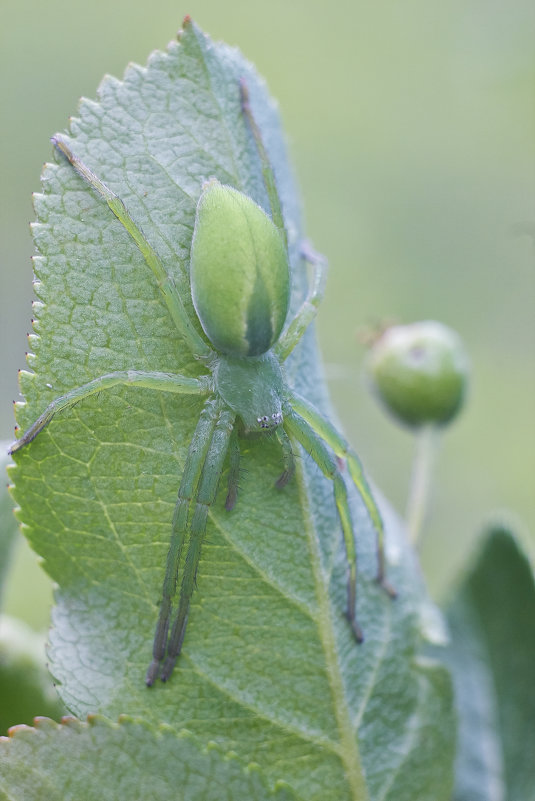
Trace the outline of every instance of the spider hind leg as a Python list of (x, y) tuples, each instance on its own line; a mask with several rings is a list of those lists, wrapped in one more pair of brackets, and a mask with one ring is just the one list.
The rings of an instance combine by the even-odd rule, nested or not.
[(314, 432), (330, 447), (337, 457), (346, 464), (352, 481), (360, 494), (376, 533), (377, 571), (376, 581), (390, 598), (394, 599), (398, 595), (395, 589), (387, 580), (385, 574), (384, 535), (384, 528), (381, 516), (357, 454), (332, 424), (326, 419), (310, 404), (302, 397), (294, 393), (290, 399), (291, 406), (299, 416), (303, 418)]

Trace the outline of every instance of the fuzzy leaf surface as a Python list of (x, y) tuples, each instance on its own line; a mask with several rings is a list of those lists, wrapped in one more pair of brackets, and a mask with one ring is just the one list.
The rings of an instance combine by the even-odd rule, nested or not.
[[(281, 470), (281, 453), (274, 438), (243, 441), (240, 495), (233, 513), (225, 512), (221, 490), (211, 513), (182, 655), (168, 686), (145, 687), (173, 511), (182, 468), (201, 405), (196, 399), (122, 388), (86, 400), (57, 418), (19, 455), (13, 477), (25, 533), (59, 587), (50, 638), (50, 666), (65, 704), (78, 717), (98, 711), (112, 718), (125, 713), (193, 732), (196, 737), (236, 752), (244, 763), (257, 762), (271, 784), (283, 778), (306, 800), (445, 801), (450, 797), (453, 731), (449, 676), (441, 666), (420, 659), (422, 611), (427, 603), (418, 572), (396, 518), (385, 508), (389, 577), (400, 594), (394, 603), (376, 586), (375, 536), (359, 496), (351, 492), (360, 568), (358, 615), (367, 639), (358, 648), (345, 618), (346, 572), (341, 533), (329, 483), (305, 453), (299, 460), (296, 479), (281, 492), (273, 486)], [(106, 77), (95, 101), (83, 100), (68, 137), (73, 151), (120, 196), (171, 273), (190, 311), (188, 260), (197, 200), (204, 182), (212, 177), (240, 189), (269, 211), (257, 153), (241, 112), (238, 84), (243, 77), (274, 168), (289, 239), (293, 312), (305, 296), (307, 276), (298, 252), (303, 235), (298, 204), (276, 111), (255, 71), (236, 50), (212, 42), (189, 22), (177, 43), (151, 57), (147, 67), (130, 66), (122, 81)], [(18, 409), (23, 430), (58, 394), (112, 370), (133, 368), (200, 375), (203, 371), (179, 337), (151, 274), (131, 239), (106, 206), (61, 157), (44, 170), (42, 193), (36, 197), (36, 324), (28, 372), (20, 380), (27, 403)], [(327, 414), (329, 409), (312, 328), (286, 364), (287, 381)]]
[(449, 606), (447, 614), (452, 639), (448, 660), (453, 673), (459, 717), (459, 746), (456, 767), (455, 801), (533, 801), (535, 797), (535, 692), (534, 687), (535, 665), (535, 582), (532, 568), (515, 537), (504, 527), (490, 530), (476, 560)]

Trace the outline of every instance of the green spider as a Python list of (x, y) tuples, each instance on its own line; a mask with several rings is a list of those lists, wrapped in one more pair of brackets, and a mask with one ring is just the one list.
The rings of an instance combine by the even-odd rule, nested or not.
[[(314, 277), (304, 302), (283, 333), (289, 305), (290, 279), (287, 238), (273, 172), (257, 125), (251, 113), (246, 85), (241, 81), (241, 104), (258, 152), (271, 211), (271, 218), (248, 196), (213, 179), (204, 185), (198, 202), (190, 254), (190, 278), (193, 304), (206, 339), (198, 332), (162, 262), (122, 202), (73, 152), (59, 135), (52, 140), (76, 170), (105, 201), (133, 239), (155, 277), (177, 329), (197, 359), (204, 363), (209, 373), (199, 378), (167, 373), (131, 370), (111, 372), (56, 398), (11, 448), (11, 454), (31, 442), (57, 413), (94, 394), (121, 384), (205, 398), (184, 466), (173, 519), (159, 614), (153, 644), (153, 658), (145, 675), (148, 687), (159, 677), (168, 681), (182, 647), (209, 509), (214, 502), (227, 453), (230, 460), (226, 506), (230, 512), (237, 499), (240, 457), (239, 436), (273, 433), (280, 444), (284, 468), (275, 486), (283, 489), (295, 471), (294, 441), (299, 442), (333, 483), (335, 500), (342, 527), (348, 564), (347, 603), (346, 615), (357, 642), (363, 639), (356, 617), (357, 558), (346, 487), (336, 457), (345, 460), (351, 477), (363, 499), (377, 533), (378, 581), (392, 597), (394, 593), (384, 577), (383, 523), (356, 454), (332, 424), (286, 384), (282, 366), (314, 318), (323, 294), (326, 272), (326, 261), (307, 249), (302, 254), (314, 267)], [(176, 594), (179, 571), (181, 575), (178, 605), (171, 625), (173, 600)]]

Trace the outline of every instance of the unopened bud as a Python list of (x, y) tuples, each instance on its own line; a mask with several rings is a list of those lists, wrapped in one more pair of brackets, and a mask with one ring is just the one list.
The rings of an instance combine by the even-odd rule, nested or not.
[(391, 413), (405, 424), (415, 427), (431, 424), (441, 426), (450, 422), (460, 410), (465, 396), (469, 371), (468, 359), (460, 338), (453, 330), (442, 324), (434, 321), (426, 321), (407, 325), (395, 325), (383, 332), (370, 349), (368, 367), (375, 391)]

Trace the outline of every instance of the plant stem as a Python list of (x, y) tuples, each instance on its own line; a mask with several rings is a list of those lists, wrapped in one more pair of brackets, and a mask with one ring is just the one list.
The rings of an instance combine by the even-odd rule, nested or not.
[(429, 424), (420, 428), (415, 437), (415, 452), (411, 479), (406, 510), (406, 521), (411, 543), (416, 545), (420, 536), (427, 510), (433, 470), (438, 444), (438, 430), (436, 426)]

